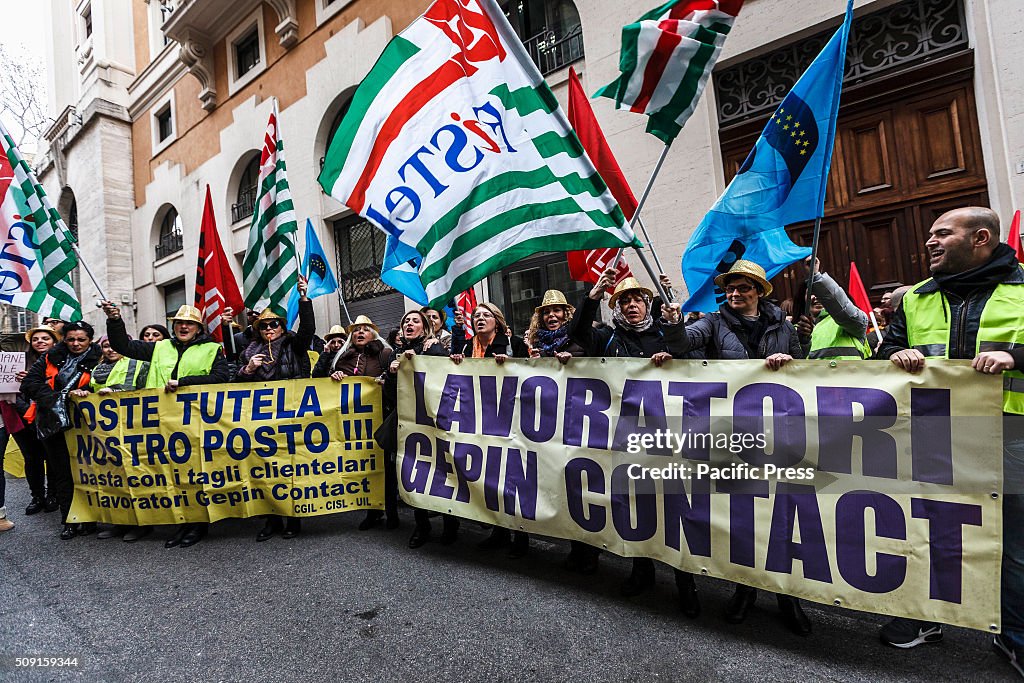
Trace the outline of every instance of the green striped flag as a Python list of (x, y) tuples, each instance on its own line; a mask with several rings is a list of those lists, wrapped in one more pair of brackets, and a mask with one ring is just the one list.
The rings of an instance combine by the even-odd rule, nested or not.
[(280, 134), (278, 105), (275, 98), (265, 135), (261, 155), (258, 192), (243, 263), (244, 299), (246, 307), (256, 309), (270, 307), (283, 315), (289, 293), (296, 287), (298, 272), (296, 258), (295, 236), (297, 232), (297, 223), (286, 175), (283, 141)]
[(439, 306), (490, 274), (536, 252), (639, 245), (621, 211), (580, 144), (568, 120), (493, 0), (439, 0), (388, 45), (354, 95), (347, 113), (329, 147), (319, 181), (325, 191), (391, 235), (390, 248), (401, 247), (403, 263), (417, 275), (429, 301)]
[(670, 0), (634, 22), (623, 27), (618, 78), (595, 94), (615, 99), (617, 108), (627, 107), (630, 111), (649, 115), (647, 130), (667, 144), (674, 139), (693, 112), (716, 62), (726, 37), (744, 0)]
[(71, 242), (73, 238), (58, 213), (53, 207), (6, 129), (0, 123), (0, 228), (7, 237), (7, 243), (0, 252), (0, 302), (36, 311), (42, 316), (74, 321), (82, 319), (81, 305), (72, 282), (72, 273), (79, 264)]

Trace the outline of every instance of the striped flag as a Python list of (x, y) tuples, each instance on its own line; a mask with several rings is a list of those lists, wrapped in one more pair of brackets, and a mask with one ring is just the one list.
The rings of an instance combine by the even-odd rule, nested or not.
[(287, 181), (283, 142), (280, 133), (278, 105), (275, 98), (262, 148), (259, 177), (259, 189), (250, 229), (246, 252), (243, 260), (244, 300), (246, 308), (261, 309), (269, 306), (279, 313), (285, 313), (287, 297), (297, 284), (298, 272), (296, 258), (295, 236), (297, 232), (297, 222)]
[(670, 0), (634, 22), (623, 27), (618, 78), (595, 94), (616, 100), (616, 108), (626, 107), (632, 112), (650, 115), (647, 130), (667, 144), (674, 139), (693, 112), (716, 62), (724, 42), (742, 5), (743, 0)]
[(402, 260), (413, 265), (429, 301), (439, 307), (490, 274), (536, 252), (630, 246), (636, 240), (615, 201), (579, 143), (564, 114), (494, 0), (436, 0), (421, 17), (391, 41), (357, 91), (328, 151), (319, 181), (324, 190), (422, 257)]
[(7, 237), (6, 245), (0, 252), (0, 302), (36, 311), (42, 316), (74, 321), (82, 319), (81, 305), (72, 282), (72, 273), (79, 263), (71, 243), (73, 238), (58, 213), (53, 207), (6, 129), (0, 124), (0, 228)]
[(207, 185), (205, 202), (200, 233), (196, 282), (194, 298), (194, 306), (202, 312), (204, 320), (212, 338), (218, 342), (222, 341), (222, 314), (225, 307), (232, 307), (236, 313), (242, 311), (244, 305), (217, 230), (209, 185)]

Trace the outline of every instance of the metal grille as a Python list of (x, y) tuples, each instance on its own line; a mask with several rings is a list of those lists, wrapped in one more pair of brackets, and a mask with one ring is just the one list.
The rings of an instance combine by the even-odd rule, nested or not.
[(250, 188), (240, 191), (238, 195), (238, 202), (233, 204), (231, 208), (232, 223), (238, 222), (253, 215), (257, 194), (257, 186), (253, 185)]
[(580, 26), (576, 26), (570, 33), (556, 39), (556, 32), (552, 30), (547, 30), (523, 42), (528, 53), (537, 66), (543, 76), (547, 75), (583, 59), (584, 55), (582, 30)]
[[(965, 49), (969, 46), (963, 9), (961, 0), (905, 0), (889, 8), (855, 20), (851, 30), (844, 74), (844, 83), (853, 84), (897, 68), (922, 62)], [(719, 122), (724, 125), (755, 117), (775, 109), (835, 31), (830, 30), (715, 73), (715, 83)]]
[(352, 220), (336, 223), (334, 227), (337, 249), (339, 281), (343, 296), (347, 302), (353, 302), (393, 293), (393, 289), (379, 279), (386, 242), (386, 236), (369, 221), (358, 218)]

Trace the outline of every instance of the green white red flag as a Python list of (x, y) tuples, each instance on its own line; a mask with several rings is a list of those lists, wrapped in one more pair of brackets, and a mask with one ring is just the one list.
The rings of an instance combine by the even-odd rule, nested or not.
[(597, 96), (608, 97), (616, 101), (616, 108), (627, 108), (631, 111), (649, 115), (647, 130), (667, 144), (674, 139), (693, 112), (716, 62), (727, 35), (742, 6), (743, 0), (670, 0), (631, 23), (623, 27), (618, 78), (597, 92)]
[(82, 319), (81, 305), (72, 283), (72, 273), (79, 263), (72, 245), (73, 237), (52, 205), (6, 129), (0, 123), (0, 229), (8, 239), (0, 254), (0, 302), (35, 311), (42, 316), (74, 321)]
[(629, 246), (636, 240), (610, 192), (585, 153), (551, 91), (493, 0), (439, 0), (390, 43), (356, 92), (329, 149), (319, 181), (325, 191), (391, 235), (389, 243), (418, 278), (426, 299), (441, 306), (491, 273), (537, 252)]
[(262, 309), (269, 306), (282, 315), (285, 311), (287, 298), (298, 282), (297, 252), (295, 244), (297, 222), (288, 184), (284, 153), (284, 146), (280, 133), (278, 105), (275, 98), (262, 146), (257, 196), (243, 265), (244, 306), (254, 309)]

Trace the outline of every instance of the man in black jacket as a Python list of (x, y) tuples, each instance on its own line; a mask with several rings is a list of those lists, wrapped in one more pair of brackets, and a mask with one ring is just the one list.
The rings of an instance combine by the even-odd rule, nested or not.
[[(975, 371), (1003, 375), (1004, 461), (1002, 603), (1002, 634), (996, 636), (993, 645), (1024, 677), (1024, 534), (1021, 529), (1024, 516), (1024, 398), (1024, 274), (1012, 248), (999, 242), (999, 217), (989, 208), (967, 207), (942, 214), (931, 227), (926, 245), (933, 277), (910, 288), (895, 311), (877, 354), (910, 373), (921, 372), (929, 358), (970, 359)], [(941, 624), (898, 618), (883, 627), (879, 635), (884, 643), (904, 649), (942, 639)]]

